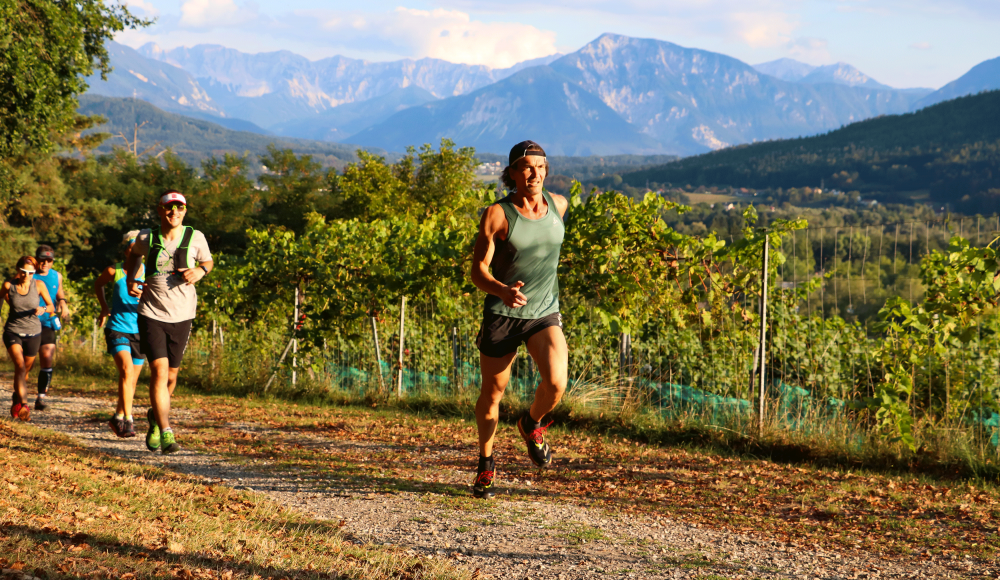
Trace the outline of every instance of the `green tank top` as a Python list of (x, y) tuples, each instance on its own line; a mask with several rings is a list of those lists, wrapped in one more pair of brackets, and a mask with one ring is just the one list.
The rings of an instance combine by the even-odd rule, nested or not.
[(559, 289), (557, 275), (561, 244), (564, 237), (564, 225), (552, 197), (543, 190), (543, 196), (548, 205), (548, 212), (540, 219), (529, 219), (520, 214), (513, 204), (512, 195), (497, 202), (504, 211), (508, 226), (506, 240), (497, 240), (491, 265), (493, 277), (507, 286), (521, 280), (524, 284), (520, 291), (527, 297), (527, 304), (519, 308), (508, 308), (498, 296), (486, 295), (484, 306), (485, 310), (499, 315), (521, 319), (538, 319), (559, 311)]

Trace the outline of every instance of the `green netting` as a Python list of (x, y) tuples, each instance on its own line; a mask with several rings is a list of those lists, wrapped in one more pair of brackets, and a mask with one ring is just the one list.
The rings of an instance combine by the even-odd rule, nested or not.
[[(691, 386), (651, 381), (642, 377), (634, 379), (634, 386), (652, 395), (653, 403), (659, 407), (663, 416), (674, 417), (689, 413), (696, 414), (712, 423), (721, 423), (738, 416), (746, 416), (754, 412), (753, 402), (745, 399), (724, 396)], [(831, 397), (816, 398), (806, 389), (776, 380), (768, 387), (767, 396), (772, 407), (776, 405), (776, 415), (771, 419), (790, 429), (810, 431), (823, 421), (840, 417), (848, 407), (846, 401)], [(464, 361), (451, 376), (407, 369), (403, 373), (403, 394), (414, 394), (431, 391), (444, 392), (458, 385), (478, 384), (480, 378), (478, 366)], [(365, 391), (370, 388), (379, 388), (379, 379), (375, 373), (348, 366), (329, 363), (325, 370), (332, 383), (346, 389)], [(969, 413), (964, 421), (971, 425), (977, 425), (991, 435), (991, 445), (1000, 446), (1000, 415), (991, 409), (983, 408)], [(533, 372), (513, 373), (507, 389), (524, 393), (533, 392), (537, 384), (537, 374)], [(385, 383), (395, 389), (394, 370), (391, 364), (381, 361), (382, 375)], [(575, 382), (571, 380), (568, 388), (573, 389)]]

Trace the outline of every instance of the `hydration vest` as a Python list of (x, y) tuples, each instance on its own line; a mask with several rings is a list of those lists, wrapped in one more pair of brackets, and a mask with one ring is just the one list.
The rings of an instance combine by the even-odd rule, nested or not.
[[(187, 226), (183, 226), (183, 231), (182, 238), (173, 256), (173, 270), (169, 273), (173, 273), (182, 268), (191, 268), (190, 257), (190, 246), (194, 231), (193, 227)], [(166, 252), (165, 248), (160, 230), (160, 227), (150, 231), (150, 243), (149, 252), (146, 259), (146, 267), (150, 277), (164, 273), (159, 270), (158, 256), (161, 251)]]

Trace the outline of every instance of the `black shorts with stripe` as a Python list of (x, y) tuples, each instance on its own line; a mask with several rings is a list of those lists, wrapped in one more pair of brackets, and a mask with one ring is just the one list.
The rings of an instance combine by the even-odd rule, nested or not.
[(140, 351), (151, 364), (158, 359), (167, 358), (169, 368), (180, 368), (183, 357), (190, 335), (193, 320), (170, 323), (160, 321), (139, 315), (138, 320)]
[(501, 358), (515, 352), (522, 343), (526, 343), (531, 336), (546, 328), (553, 327), (562, 327), (561, 314), (557, 312), (537, 319), (522, 319), (504, 316), (487, 311), (484, 315), (483, 321), (477, 337), (477, 346), (483, 355), (495, 358)]

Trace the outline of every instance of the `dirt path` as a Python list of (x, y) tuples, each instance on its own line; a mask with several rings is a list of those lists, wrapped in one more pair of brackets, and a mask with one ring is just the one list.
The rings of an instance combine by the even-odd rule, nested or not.
[[(602, 510), (554, 502), (515, 501), (499, 496), (494, 501), (469, 504), (435, 492), (406, 492), (382, 493), (328, 481), (276, 474), (249, 464), (237, 464), (221, 456), (184, 450), (168, 457), (146, 451), (141, 435), (133, 440), (117, 439), (104, 423), (114, 401), (79, 397), (52, 397), (50, 410), (33, 413), (34, 424), (69, 435), (87, 447), (130, 460), (203, 477), (230, 486), (262, 493), (285, 505), (319, 519), (340, 520), (356, 542), (397, 545), (432, 558), (450, 558), (459, 566), (479, 571), (477, 578), (520, 579), (636, 578), (689, 578), (693, 579), (752, 578), (1000, 578), (1000, 567), (973, 565), (972, 560), (946, 559), (929, 562), (890, 561), (859, 554), (846, 554), (790, 547), (781, 543), (702, 528), (664, 518), (620, 517)], [(368, 442), (305, 436), (313, 445), (323, 445), (330, 455)], [(440, 472), (439, 481), (467, 487), (472, 474), (460, 469)], [(193, 411), (175, 410), (180, 441), (183, 445), (183, 427)], [(226, 426), (234, 432), (262, 431), (259, 426), (234, 423)], [(146, 427), (144, 418), (135, 425), (140, 432)], [(10, 383), (4, 380), (3, 389), (9, 397)], [(138, 406), (136, 416), (143, 417), (145, 408)]]

